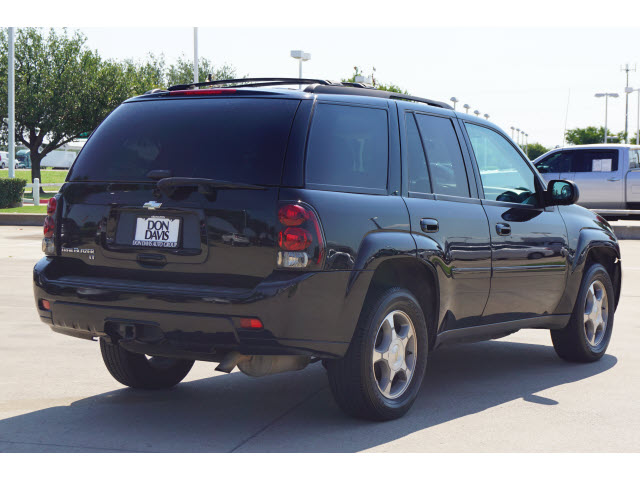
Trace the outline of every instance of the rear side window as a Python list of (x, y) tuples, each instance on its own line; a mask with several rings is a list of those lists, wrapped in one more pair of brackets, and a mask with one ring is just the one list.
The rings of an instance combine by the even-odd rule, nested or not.
[(451, 120), (447, 118), (417, 114), (416, 116), (426, 154), (432, 181), (433, 193), (464, 197), (469, 197), (470, 195), (466, 171), (458, 139)]
[(79, 155), (69, 175), (70, 181), (151, 181), (146, 174), (152, 170), (169, 170), (172, 176), (205, 178), (262, 185), (276, 185), (280, 183), (284, 158), (290, 130), (299, 100), (239, 98), (235, 99), (182, 99), (132, 102), (121, 105), (96, 130)]
[(306, 184), (321, 186), (337, 186), (346, 189), (381, 192), (386, 191), (387, 185), (388, 155), (388, 140), (387, 111), (381, 109), (318, 103), (315, 110), (308, 145), (306, 161)]
[(617, 171), (618, 167), (618, 154), (617, 150), (581, 150), (576, 152), (576, 154), (573, 159), (572, 172), (580, 173), (591, 172), (606, 172)]
[(640, 168), (640, 150), (636, 149), (631, 149), (629, 152), (629, 168), (631, 169)]

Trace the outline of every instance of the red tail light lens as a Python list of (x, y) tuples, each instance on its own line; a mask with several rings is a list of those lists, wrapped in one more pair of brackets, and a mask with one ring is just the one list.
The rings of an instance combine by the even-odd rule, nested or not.
[(56, 211), (57, 207), (57, 201), (54, 196), (48, 200), (47, 209), (47, 215), (54, 215)]
[(44, 228), (44, 236), (45, 238), (49, 238), (53, 237), (55, 230), (55, 223), (54, 219), (50, 216), (46, 216), (48, 217), (45, 217)]
[(306, 209), (299, 205), (292, 204), (288, 204), (281, 207), (278, 212), (278, 216), (280, 223), (286, 226), (298, 226), (305, 222), (308, 219), (309, 215)]
[(312, 242), (311, 234), (302, 228), (294, 227), (289, 227), (279, 234), (279, 247), (285, 250), (296, 251), (305, 250)]
[(50, 302), (48, 300), (42, 299), (40, 301), (40, 307), (42, 310), (49, 311), (51, 310)]
[(244, 329), (259, 329), (263, 328), (263, 324), (262, 323), (259, 319), (255, 318), (241, 318), (240, 321), (240, 327)]

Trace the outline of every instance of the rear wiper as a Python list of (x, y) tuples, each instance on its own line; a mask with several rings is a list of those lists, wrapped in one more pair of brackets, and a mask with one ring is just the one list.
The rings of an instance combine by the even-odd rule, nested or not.
[(223, 189), (261, 190), (266, 190), (266, 187), (250, 184), (203, 178), (175, 177), (161, 178), (157, 183), (157, 187), (163, 192), (168, 195), (171, 195), (176, 187), (200, 186), (207, 187), (212, 190)]

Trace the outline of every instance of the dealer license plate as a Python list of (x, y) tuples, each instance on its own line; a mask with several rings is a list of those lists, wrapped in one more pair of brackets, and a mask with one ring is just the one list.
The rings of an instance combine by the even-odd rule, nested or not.
[(178, 247), (178, 242), (180, 226), (180, 219), (171, 219), (158, 216), (152, 217), (137, 217), (135, 236), (132, 245), (137, 246), (173, 248)]

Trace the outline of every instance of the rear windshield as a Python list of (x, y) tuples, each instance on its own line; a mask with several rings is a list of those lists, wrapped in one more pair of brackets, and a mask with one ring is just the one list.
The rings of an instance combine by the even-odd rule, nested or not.
[(102, 181), (125, 182), (153, 181), (146, 174), (152, 170), (169, 170), (171, 176), (204, 178), (264, 185), (279, 185), (288, 137), (299, 100), (242, 98), (234, 99), (180, 99), (132, 102), (121, 105), (104, 121), (91, 137), (78, 157), (69, 175), (69, 181)]

